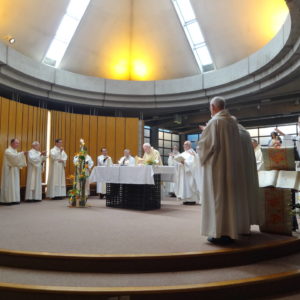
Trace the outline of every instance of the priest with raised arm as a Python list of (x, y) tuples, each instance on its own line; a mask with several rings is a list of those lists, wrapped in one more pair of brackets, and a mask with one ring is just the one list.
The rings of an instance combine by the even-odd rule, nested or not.
[(178, 199), (182, 200), (184, 205), (193, 205), (199, 202), (199, 195), (198, 186), (195, 179), (195, 167), (196, 165), (195, 161), (197, 158), (196, 152), (192, 148), (191, 141), (185, 141), (183, 145), (185, 151), (178, 156), (177, 157), (178, 161), (180, 158), (180, 163), (177, 167), (177, 180), (176, 184), (175, 193)]
[(239, 229), (238, 218), (238, 202), (241, 199), (244, 188), (245, 178), (239, 166), (241, 165), (240, 161), (242, 156), (241, 151), (241, 140), (237, 123), (225, 108), (225, 99), (222, 97), (214, 97), (210, 103), (211, 118), (203, 132), (199, 144), (199, 156), (202, 169), (201, 195), (202, 201), (201, 235), (208, 236), (208, 242), (224, 244), (233, 242), (233, 240), (238, 238)]
[(68, 157), (63, 148), (62, 139), (55, 139), (55, 146), (50, 150), (49, 159), (50, 157), (49, 170), (47, 186), (47, 190), (46, 197), (53, 199), (62, 199), (66, 197), (66, 187), (65, 170), (66, 162)]
[(0, 200), (0, 204), (7, 205), (20, 204), (20, 169), (26, 166), (26, 156), (27, 152), (18, 152), (17, 150), (21, 142), (17, 139), (12, 139), (9, 147), (5, 150), (4, 155), (2, 169), (1, 185)]
[(32, 143), (32, 149), (28, 153), (28, 161), (27, 178), (26, 187), (25, 200), (30, 202), (41, 201), (42, 199), (42, 179), (43, 165), (46, 159), (46, 152), (40, 152), (40, 144), (37, 140)]

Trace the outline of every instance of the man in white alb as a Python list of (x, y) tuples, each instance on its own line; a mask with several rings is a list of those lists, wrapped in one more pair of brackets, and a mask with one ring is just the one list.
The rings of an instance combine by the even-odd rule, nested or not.
[[(177, 167), (177, 166), (179, 163), (175, 158), (180, 154), (179, 151), (178, 146), (176, 145), (174, 145), (171, 153), (169, 153), (168, 162), (168, 166)], [(176, 197), (175, 192), (175, 182), (165, 182), (165, 188), (167, 193), (172, 197)]]
[(49, 159), (50, 157), (49, 166), (49, 170), (47, 186), (47, 190), (46, 194), (47, 198), (56, 199), (62, 199), (66, 197), (66, 187), (65, 170), (66, 162), (68, 157), (63, 148), (62, 139), (55, 139), (55, 146), (50, 150)]
[(208, 123), (201, 136), (199, 143), (200, 150), (199, 155), (202, 168), (202, 174), (201, 191), (202, 203), (201, 234), (208, 236), (208, 241), (214, 243), (229, 243), (238, 237), (239, 226), (238, 221), (238, 203), (243, 195), (240, 191), (244, 191), (245, 177), (239, 166), (241, 165), (240, 161), (242, 156), (241, 149), (241, 141), (238, 126), (236, 122), (225, 108), (225, 99), (222, 97), (214, 97), (210, 103), (210, 109), (212, 117)]
[(4, 155), (2, 169), (1, 185), (0, 204), (6, 205), (19, 204), (20, 202), (20, 169), (26, 166), (26, 158), (27, 152), (18, 152), (17, 150), (20, 144), (19, 139), (12, 139), (9, 147), (5, 150)]
[(263, 159), (263, 155), (261, 149), (261, 147), (256, 139), (252, 139), (252, 145), (254, 150), (256, 162), (257, 167), (257, 171), (263, 170), (264, 166)]
[(130, 151), (129, 149), (125, 149), (124, 152), (124, 156), (120, 158), (119, 162), (118, 160), (119, 165), (124, 166), (135, 166), (135, 161), (134, 157), (131, 156)]
[(177, 167), (177, 179), (175, 193), (178, 199), (182, 200), (184, 205), (193, 205), (199, 202), (199, 192), (197, 188), (197, 184), (195, 180), (195, 165), (196, 165), (195, 161), (197, 157), (195, 152), (192, 148), (191, 141), (185, 141), (183, 146), (185, 151), (179, 155), (176, 159), (180, 159), (180, 162)]
[(27, 178), (26, 187), (25, 200), (33, 202), (42, 200), (42, 179), (43, 165), (46, 159), (46, 152), (40, 152), (40, 144), (37, 140), (32, 143), (32, 149), (28, 153), (28, 159)]
[[(104, 147), (102, 148), (101, 149), (101, 155), (97, 157), (97, 165), (100, 166), (112, 166), (113, 163), (111, 158), (112, 157), (108, 156), (108, 152), (106, 148)], [(103, 199), (106, 194), (106, 183), (97, 182), (97, 193), (99, 193), (100, 199)]]

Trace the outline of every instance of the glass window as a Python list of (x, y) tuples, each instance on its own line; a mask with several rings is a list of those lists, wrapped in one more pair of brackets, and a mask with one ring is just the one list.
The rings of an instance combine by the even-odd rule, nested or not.
[(159, 151), (160, 155), (163, 155), (164, 149), (163, 148), (159, 148)]
[(145, 137), (144, 139), (144, 143), (150, 143), (150, 138)]
[(269, 140), (270, 142), (270, 137), (259, 137), (259, 144), (262, 146), (268, 146)]
[(144, 137), (150, 137), (150, 129), (144, 129)]
[(163, 140), (159, 140), (159, 147), (163, 147), (164, 145), (164, 141)]
[(215, 69), (209, 50), (206, 43), (198, 21), (195, 14), (192, 6), (190, 0), (172, 0), (178, 17), (180, 21), (184, 31), (187, 39), (193, 52), (195, 59), (201, 72), (207, 72)]
[(192, 141), (198, 141), (199, 139), (199, 134), (190, 134), (188, 135), (187, 136), (187, 140)]
[(247, 129), (247, 130), (249, 133), (251, 137), (257, 137), (258, 135), (258, 128), (253, 128), (255, 129)]
[(168, 165), (168, 158), (169, 157), (165, 156), (163, 158), (163, 163), (164, 165)]
[(164, 143), (164, 147), (167, 148), (172, 148), (172, 144), (171, 141), (166, 141), (165, 139)]
[(273, 126), (271, 127), (259, 128), (259, 135), (262, 136), (269, 136), (269, 137), (271, 136), (271, 132), (273, 132), (275, 127)]
[(171, 140), (172, 138), (172, 137), (171, 133), (166, 133), (165, 131), (164, 135), (164, 139), (167, 140)]
[(172, 134), (172, 141), (180, 142), (179, 141), (179, 135), (177, 134)]
[(169, 156), (169, 153), (173, 150), (165, 148), (164, 149), (164, 154), (165, 156)]
[(159, 136), (158, 134), (159, 139), (164, 139), (164, 132), (160, 131), (159, 132)]
[(280, 130), (285, 134), (287, 134), (296, 135), (297, 131), (297, 126), (295, 125), (288, 125), (284, 126), (278, 126), (279, 131)]

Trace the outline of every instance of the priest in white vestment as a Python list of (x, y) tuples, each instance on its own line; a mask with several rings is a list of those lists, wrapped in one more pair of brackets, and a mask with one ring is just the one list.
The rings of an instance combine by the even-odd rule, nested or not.
[[(171, 153), (169, 153), (168, 162), (168, 166), (177, 167), (177, 166), (179, 163), (175, 158), (180, 154), (177, 145), (174, 145)], [(176, 197), (175, 190), (175, 182), (165, 182), (165, 190), (167, 194), (172, 197)]]
[[(86, 175), (89, 176), (94, 165), (94, 161), (92, 159), (90, 155), (86, 154), (85, 159), (85, 163), (87, 166), (86, 171)], [(90, 195), (90, 186), (89, 177), (86, 178), (85, 191), (85, 195), (88, 196)], [(77, 155), (73, 157), (73, 162), (76, 168), (76, 165), (78, 161), (78, 155)]]
[(150, 164), (159, 165), (163, 165), (159, 151), (158, 151), (152, 147), (149, 143), (144, 143), (143, 146), (144, 153), (143, 158), (138, 160), (138, 163), (141, 163), (146, 165)]
[(119, 162), (118, 160), (119, 165), (124, 166), (135, 166), (135, 158), (130, 155), (130, 151), (129, 149), (125, 149), (124, 152), (124, 156), (120, 158)]
[(256, 162), (257, 167), (257, 171), (263, 170), (264, 168), (263, 156), (262, 152), (261, 147), (258, 143), (256, 139), (252, 139), (252, 145), (254, 150)]
[(46, 152), (40, 152), (40, 143), (36, 141), (32, 143), (32, 149), (28, 153), (28, 161), (27, 176), (26, 187), (25, 200), (34, 202), (35, 201), (42, 201), (42, 179), (43, 165), (46, 159)]
[[(108, 152), (106, 148), (103, 147), (101, 150), (101, 155), (97, 157), (97, 165), (100, 166), (104, 166), (108, 167), (113, 165), (113, 162), (110, 156), (108, 156)], [(98, 192), (101, 200), (106, 194), (106, 183), (98, 182), (97, 183), (97, 194)]]
[(208, 237), (208, 241), (214, 243), (229, 243), (238, 238), (239, 229), (237, 216), (238, 212), (238, 202), (242, 198), (241, 192), (244, 188), (245, 178), (242, 171), (239, 166), (242, 155), (241, 150), (241, 141), (238, 126), (236, 122), (225, 108), (225, 99), (221, 97), (214, 97), (210, 103), (210, 109), (212, 117), (208, 123), (201, 136), (199, 143), (200, 151), (199, 155), (202, 168), (201, 196), (202, 200), (201, 234)]
[(63, 148), (63, 144), (61, 139), (56, 139), (54, 147), (50, 150), (49, 157), (49, 170), (47, 186), (47, 190), (46, 194), (47, 198), (58, 199), (62, 199), (66, 197), (66, 187), (65, 170), (66, 162), (68, 157)]
[(185, 141), (183, 146), (185, 151), (180, 154), (176, 159), (180, 162), (177, 167), (177, 179), (175, 193), (178, 199), (183, 201), (183, 204), (189, 205), (193, 205), (200, 202), (198, 197), (199, 193), (196, 182), (195, 177), (195, 167), (197, 158), (196, 153), (193, 149), (190, 141)]
[(26, 166), (26, 156), (27, 152), (18, 152), (17, 150), (20, 144), (19, 139), (12, 139), (9, 147), (5, 150), (3, 160), (2, 171), (1, 184), (0, 199), (0, 203), (4, 205), (16, 204), (20, 204), (20, 169)]
[[(255, 155), (251, 138), (249, 133), (240, 123), (238, 125), (241, 141), (242, 156), (241, 167), (245, 173), (246, 184), (245, 185), (246, 189), (243, 189), (244, 197), (241, 198), (239, 202), (239, 211), (238, 217), (240, 217), (239, 224), (239, 233), (244, 234), (250, 233), (250, 225), (262, 225), (263, 221), (264, 209), (264, 205), (259, 196), (259, 188), (257, 167)], [(246, 209), (248, 209), (248, 214), (246, 210)], [(239, 213), (242, 211), (244, 213)]]

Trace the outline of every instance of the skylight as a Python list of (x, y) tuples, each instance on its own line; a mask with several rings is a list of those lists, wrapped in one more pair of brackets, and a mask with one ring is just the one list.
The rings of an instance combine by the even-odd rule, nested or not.
[(54, 67), (58, 67), (79, 24), (91, 0), (70, 0), (66, 13), (65, 13), (53, 39), (43, 60), (43, 63)]
[(182, 25), (191, 48), (193, 52), (198, 65), (201, 71), (204, 72), (210, 71), (215, 69), (215, 67), (208, 48), (204, 38), (199, 24), (196, 17), (192, 6), (190, 0), (172, 0), (178, 16)]

